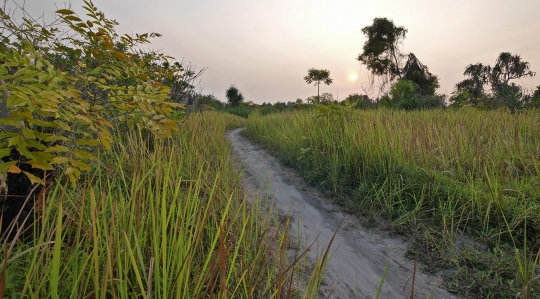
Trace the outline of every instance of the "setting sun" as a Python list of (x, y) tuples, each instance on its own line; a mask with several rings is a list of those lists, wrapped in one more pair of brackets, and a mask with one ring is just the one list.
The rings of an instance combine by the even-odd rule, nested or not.
[(352, 74), (349, 76), (349, 80), (352, 81), (356, 80), (357, 79), (357, 75), (356, 74)]

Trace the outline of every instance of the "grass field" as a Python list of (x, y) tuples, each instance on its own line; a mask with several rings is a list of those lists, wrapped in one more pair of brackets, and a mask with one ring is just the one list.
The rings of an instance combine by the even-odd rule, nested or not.
[(230, 159), (230, 148), (224, 137), (225, 130), (242, 125), (246, 120), (223, 112), (192, 113), (180, 125), (180, 131), (170, 140), (150, 142), (141, 132), (132, 131), (116, 132), (118, 142), (112, 152), (99, 154), (99, 160), (92, 164), (92, 171), (74, 188), (68, 183), (57, 182), (49, 192), (46, 209), (33, 227), (32, 237), (2, 243), (2, 277), (0, 283), (1, 298), (284, 298), (290, 294), (304, 298), (313, 298), (317, 293), (321, 269), (313, 268), (314, 274), (305, 282), (308, 288), (299, 292), (293, 280), (293, 274), (305, 270), (299, 263), (290, 263), (286, 253), (288, 241), (274, 216), (266, 210), (261, 201), (248, 202), (240, 181), (240, 174)]
[(447, 288), (458, 293), (484, 298), (515, 298), (518, 293), (524, 298), (535, 298), (540, 292), (538, 285), (538, 258), (540, 250), (540, 113), (534, 110), (512, 115), (504, 111), (452, 110), (419, 111), (411, 112), (384, 110), (361, 111), (357, 110), (331, 112), (313, 109), (308, 111), (289, 112), (264, 116), (253, 114), (249, 117), (245, 134), (281, 158), (284, 163), (298, 168), (308, 180), (374, 221), (381, 217), (388, 220), (394, 231), (407, 235), (411, 241), (411, 258), (417, 253), (433, 272), (443, 271)]

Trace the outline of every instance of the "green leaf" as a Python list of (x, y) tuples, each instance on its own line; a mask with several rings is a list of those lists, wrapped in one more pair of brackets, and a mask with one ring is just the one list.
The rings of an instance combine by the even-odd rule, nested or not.
[(81, 159), (85, 159), (96, 160), (96, 157), (93, 155), (87, 152), (79, 150), (73, 150), (72, 153), (77, 157)]
[(75, 16), (65, 16), (64, 19), (77, 22), (81, 22), (83, 21)]
[(28, 98), (18, 97), (20, 96), (14, 95), (13, 94), (9, 96), (7, 100), (7, 107), (25, 106), (28, 101)]
[(63, 136), (52, 135), (43, 140), (46, 141), (53, 142), (56, 141), (69, 141), (69, 139)]
[(82, 170), (86, 170), (87, 171), (91, 170), (90, 166), (87, 164), (83, 162), (74, 159), (70, 159), (72, 160), (70, 161), (72, 165), (77, 167), (78, 168)]
[(5, 158), (3, 157), (9, 156), (11, 152), (11, 148), (4, 148), (0, 149), (0, 159)]
[(32, 166), (32, 168), (35, 168), (45, 170), (54, 170), (54, 167), (48, 163), (42, 160), (33, 159), (26, 162), (28, 164)]
[(23, 156), (24, 156), (29, 159), (34, 159), (35, 157), (28, 149), (25, 145), (19, 145), (17, 148), (18, 152)]
[(26, 139), (27, 147), (34, 148), (35, 148), (42, 151), (47, 149), (47, 146), (35, 140), (31, 139)]
[(81, 173), (78, 169), (72, 167), (68, 167), (65, 172), (69, 177), (73, 187), (75, 187), (75, 184)]
[(17, 133), (9, 132), (4, 132), (0, 133), (0, 140), (4, 139), (5, 138), (12, 137), (16, 135), (17, 135)]
[(93, 146), (98, 145), (101, 143), (97, 140), (93, 139), (78, 139), (74, 142), (80, 145), (88, 145)]
[(74, 12), (70, 10), (66, 9), (59, 9), (61, 10), (57, 10), (56, 13), (64, 15), (69, 15), (74, 14)]
[(23, 142), (20, 136), (18, 135), (17, 135), (9, 139), (8, 140), (8, 147), (14, 146), (18, 146), (23, 143)]
[(39, 184), (43, 185), (45, 184), (42, 179), (41, 179), (30, 173), (25, 171), (22, 172), (30, 179), (30, 180), (32, 184), (39, 183)]
[(33, 130), (30, 129), (26, 127), (23, 127), (22, 130), (23, 134), (26, 138), (30, 138), (35, 139), (36, 137), (33, 131)]
[(92, 75), (99, 74), (101, 72), (102, 68), (98, 66), (99, 67), (97, 67), (92, 70), (86, 73)]
[(49, 148), (44, 151), (47, 152), (55, 152), (59, 153), (60, 152), (69, 152), (69, 148), (68, 148), (64, 146), (58, 145), (54, 145), (56, 146), (49, 147)]
[(55, 120), (54, 123), (58, 125), (61, 128), (67, 131), (71, 131), (71, 129), (68, 124), (60, 120)]
[(0, 124), (17, 127), (17, 128), (21, 126), (20, 125), (19, 122), (23, 120), (23, 118), (17, 117), (13, 117), (11, 116), (7, 118), (0, 118)]
[(32, 124), (42, 127), (51, 127), (55, 128), (59, 126), (53, 122), (49, 121), (47, 121), (39, 119), (33, 119), (29, 121)]
[(54, 164), (64, 164), (70, 161), (71, 160), (65, 157), (58, 156), (56, 157), (49, 163)]

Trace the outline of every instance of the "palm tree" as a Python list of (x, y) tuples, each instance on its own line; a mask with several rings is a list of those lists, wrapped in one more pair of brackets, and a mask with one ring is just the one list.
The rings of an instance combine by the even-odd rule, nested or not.
[(308, 70), (308, 75), (304, 77), (304, 80), (309, 84), (315, 82), (315, 84), (318, 88), (318, 92), (317, 99), (319, 99), (319, 86), (322, 81), (325, 85), (329, 85), (334, 81), (328, 76), (330, 76), (330, 72), (326, 69), (322, 70), (314, 69), (316, 68), (312, 68)]

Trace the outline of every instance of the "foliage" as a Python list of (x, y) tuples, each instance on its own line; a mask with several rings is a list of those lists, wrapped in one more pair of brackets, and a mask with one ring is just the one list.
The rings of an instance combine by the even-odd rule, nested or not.
[(430, 96), (435, 94), (436, 89), (440, 87), (438, 81), (438, 77), (430, 73), (427, 67), (420, 62), (413, 53), (408, 54), (408, 59), (403, 69), (403, 78), (409, 80), (413, 82), (418, 86), (418, 90), (421, 95), (426, 95)]
[(388, 108), (392, 108), (408, 110), (439, 108), (445, 107), (444, 96), (436, 95), (422, 95), (420, 87), (415, 82), (405, 79), (401, 79), (392, 85), (388, 97), (384, 97), (381, 100), (381, 105)]
[(415, 97), (418, 93), (419, 88), (417, 84), (409, 80), (403, 79), (393, 84), (390, 90), (389, 95), (394, 102), (397, 103), (401, 101), (405, 101)]
[(390, 227), (406, 235), (411, 244), (410, 252), (413, 257), (416, 252), (435, 272), (443, 268), (447, 281), (446, 286), (461, 294), (476, 298), (515, 298), (518, 293), (529, 292), (529, 298), (536, 298), (540, 292), (538, 265), (540, 222), (540, 190), (537, 185), (540, 178), (539, 149), (540, 135), (540, 114), (536, 111), (524, 111), (518, 114), (511, 114), (506, 111), (482, 111), (464, 108), (458, 111), (452, 110), (417, 111), (408, 112), (382, 109), (363, 111), (353, 111), (349, 114), (334, 114), (330, 117), (318, 117), (310, 111), (299, 111), (249, 118), (246, 126), (248, 135), (278, 156), (284, 163), (298, 168), (311, 183), (336, 196), (337, 200), (365, 215), (374, 223), (380, 215), (390, 221)]
[(304, 77), (305, 82), (309, 84), (310, 84), (314, 82), (318, 89), (318, 93), (317, 97), (319, 98), (320, 92), (319, 94), (319, 89), (321, 82), (327, 85), (329, 85), (333, 83), (333, 81), (330, 77), (330, 71), (329, 71), (325, 69), (318, 69), (312, 68), (308, 70), (308, 75)]
[(528, 107), (535, 108), (540, 108), (540, 85), (536, 87), (536, 89), (531, 96), (529, 103), (527, 105)]
[(464, 72), (464, 76), (466, 76), (466, 79), (456, 84), (456, 89), (466, 91), (469, 97), (469, 103), (476, 107), (480, 102), (485, 101), (484, 87), (489, 83), (491, 68), (489, 65), (483, 65), (481, 62), (476, 64), (471, 64), (466, 67)]
[(195, 108), (198, 110), (220, 110), (225, 107), (223, 102), (222, 102), (213, 95), (199, 95), (195, 103)]
[[(430, 73), (427, 66), (423, 65), (413, 53), (403, 54), (400, 49), (400, 45), (403, 41), (408, 30), (403, 27), (395, 25), (392, 20), (385, 18), (375, 18), (372, 25), (364, 27), (362, 31), (366, 36), (367, 39), (363, 47), (363, 52), (356, 58), (365, 65), (372, 75), (378, 76), (383, 78), (380, 89), (385, 90), (386, 86), (397, 78), (400, 79), (406, 79), (415, 83), (419, 88), (419, 92), (423, 95), (435, 96), (435, 91), (439, 86), (438, 77)], [(404, 65), (402, 61), (407, 56), (407, 60)]]
[(386, 18), (375, 18), (372, 25), (364, 27), (362, 30), (367, 39), (363, 47), (363, 52), (356, 59), (366, 65), (367, 69), (377, 76), (388, 75), (392, 81), (395, 77), (401, 77), (401, 72), (400, 61), (403, 56), (399, 49), (399, 45), (403, 40), (408, 30), (401, 26), (396, 26), (393, 21)]
[(204, 112), (190, 114), (183, 122), (182, 131), (175, 133), (168, 141), (156, 140), (155, 150), (149, 150), (140, 130), (126, 132), (113, 130), (115, 146), (97, 158), (96, 165), (82, 183), (74, 187), (55, 185), (50, 191), (49, 203), (34, 238), (25, 242), (0, 242), (2, 254), (0, 260), (5, 278), (0, 281), (0, 297), (5, 298), (277, 298), (278, 289), (284, 297), (300, 293), (289, 286), (298, 284), (297, 277), (307, 274), (310, 288), (304, 294), (317, 293), (321, 274), (304, 268), (302, 258), (293, 263), (288, 258), (289, 248), (275, 244), (290, 244), (277, 215), (264, 205), (265, 198), (256, 197), (250, 203), (242, 187), (240, 174), (230, 158), (230, 146), (224, 137), (225, 130), (244, 125), (245, 120), (226, 113)]
[[(509, 81), (535, 75), (530, 69), (529, 63), (522, 60), (519, 55), (513, 55), (508, 52), (503, 52), (499, 54), (494, 67), (480, 63), (467, 65), (464, 74), (467, 78), (455, 85), (455, 96), (451, 100), (455, 106), (464, 104), (464, 97), (468, 96), (467, 103), (475, 107), (481, 104), (490, 109), (505, 106), (512, 111), (523, 108), (529, 99), (523, 95), (522, 88)], [(486, 85), (490, 85), (492, 93), (490, 96), (485, 90)]]
[(199, 95), (197, 91), (201, 89), (197, 81), (202, 75), (206, 68), (204, 68), (197, 70), (193, 64), (189, 63), (185, 63), (183, 62), (173, 62), (175, 63), (164, 62), (159, 66), (155, 65), (166, 70), (175, 70), (176, 72), (175, 76), (166, 77), (162, 79), (161, 83), (170, 87), (170, 97), (172, 102), (183, 104), (190, 109), (195, 104)]
[(506, 107), (510, 110), (511, 113), (514, 113), (526, 107), (527, 97), (525, 96), (521, 87), (513, 83), (505, 86), (500, 86), (498, 91), (499, 99), (501, 99)]
[(490, 81), (493, 91), (497, 94), (501, 92), (506, 92), (505, 90), (509, 85), (509, 81), (515, 79), (519, 79), (525, 77), (531, 77), (535, 75), (535, 72), (530, 71), (530, 66), (528, 62), (522, 60), (519, 55), (513, 55), (508, 52), (502, 52), (497, 59), (494, 67), (492, 68), (490, 76)]
[[(8, 115), (0, 120), (6, 131), (0, 134), (0, 156), (5, 157), (14, 149), (25, 159), (20, 160), (36, 169), (52, 170), (59, 166), (74, 184), (82, 171), (91, 169), (87, 161), (96, 159), (91, 148), (99, 145), (110, 150), (112, 141), (111, 128), (125, 125), (147, 129), (158, 137), (171, 137), (171, 132), (177, 130), (176, 121), (169, 119), (168, 115), (181, 106), (170, 102), (168, 97), (170, 89), (158, 81), (175, 75), (176, 69), (165, 69), (153, 67), (160, 61), (167, 61), (168, 57), (155, 52), (143, 52), (136, 49), (139, 45), (149, 43), (149, 38), (160, 36), (156, 33), (119, 36), (115, 30), (116, 21), (106, 18), (91, 2), (85, 1), (83, 8), (87, 11), (89, 19), (85, 21), (71, 10), (63, 9), (57, 11), (59, 23), (69, 30), (61, 34), (58, 29), (37, 24), (27, 19), (19, 29), (6, 13), (0, 10), (2, 29), (13, 37), (0, 51), (0, 72), (1, 88), (8, 97), (4, 104)], [(21, 171), (19, 161), (12, 160), (0, 165), (0, 173), (17, 173)], [(43, 179), (25, 172), (32, 182), (43, 183)]]
[(370, 99), (368, 95), (360, 95), (356, 93), (348, 96), (345, 100), (347, 102), (351, 103), (355, 108), (362, 109), (367, 109), (376, 107), (376, 103), (375, 103)]
[(234, 84), (227, 89), (226, 94), (226, 98), (228, 99), (228, 103), (233, 107), (237, 107), (238, 106), (244, 101), (244, 97), (242, 93), (238, 90), (238, 88), (234, 86)]

